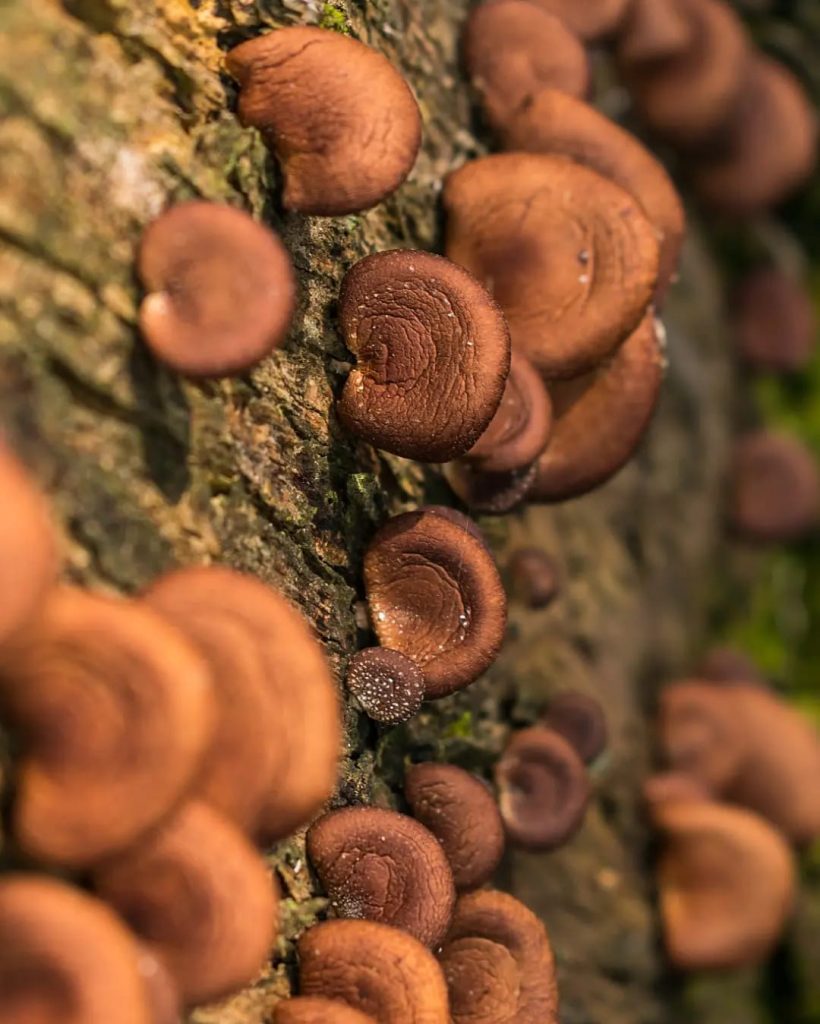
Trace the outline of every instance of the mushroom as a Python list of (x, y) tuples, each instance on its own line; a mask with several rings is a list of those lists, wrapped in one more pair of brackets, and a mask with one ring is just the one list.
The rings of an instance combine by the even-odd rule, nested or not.
[(440, 256), (412, 250), (399, 250), (374, 254), (358, 262), (345, 276), (340, 297), (340, 321), (347, 346), (357, 358), (337, 405), (338, 416), (346, 428), (379, 448), (409, 458), (432, 462), (443, 462), (467, 452), (489, 424), (499, 407), (510, 366), (510, 338), (502, 312), (484, 288), (466, 271)]
[(135, 602), (102, 597), (67, 587), (54, 589), (44, 605), (39, 619), (6, 650), (0, 675), (0, 709), (5, 720), (18, 731), (23, 750), (18, 766), (12, 820), (14, 837), (25, 852), (38, 860), (74, 868), (83, 868), (132, 844), (175, 808), (195, 779), (210, 739), (215, 715), (208, 666), (180, 634), (155, 613)]
[(408, 720), (420, 710), (424, 697), (425, 686), (423, 672), (410, 658), (395, 650), (379, 647), (365, 649), (354, 654), (349, 663), (346, 679), (347, 688), (356, 698), (367, 715), (374, 720), (386, 724), (399, 724)]
[(610, 35), (616, 31), (626, 13), (630, 0), (585, 0), (581, 3), (570, 0), (533, 0), (540, 8), (553, 14), (563, 21), (570, 31), (585, 41), (595, 41)]
[(735, 290), (732, 299), (732, 316), (735, 341), (740, 357), (754, 369), (773, 372), (792, 372), (804, 369), (811, 359), (815, 347), (816, 320), (811, 297), (804, 285), (775, 266), (761, 266), (746, 275)]
[(411, 171), (421, 143), (421, 120), (417, 103), (403, 78), (382, 54), (347, 36), (315, 27), (287, 27), (247, 41), (229, 51), (226, 60), (227, 69), (240, 85), (238, 113), (243, 125), (256, 127), (280, 162), (284, 176), (284, 206), (303, 213), (335, 216), (359, 212), (380, 202), (397, 189)]
[(348, 1006), (341, 1002), (320, 997), (305, 996), (289, 999), (279, 1003), (274, 1010), (274, 1024), (376, 1024), (374, 1018)]
[(651, 300), (658, 273), (658, 244), (655, 231), (635, 200), (623, 189), (590, 169), (559, 155), (509, 153), (489, 156), (468, 163), (446, 177), (443, 200), (447, 214), (447, 255), (487, 284), (507, 317), (513, 345), (525, 354), (547, 378), (571, 377), (588, 370), (610, 354), (639, 323)]
[(458, 524), (435, 512), (408, 512), (390, 519), (374, 536), (364, 556), (364, 578), (373, 626), (381, 644), (405, 654), (420, 666), (424, 675), (426, 699), (438, 699), (471, 684), (495, 659), (502, 643), (506, 620), (506, 599), (496, 566), (485, 544)]
[(341, 1001), (381, 1022), (393, 1024), (450, 1024), (446, 986), (440, 967), (431, 953), (413, 937), (400, 930), (371, 921), (335, 920), (316, 925), (303, 934), (298, 943), (301, 993), (310, 996), (320, 996)]
[(449, 506), (434, 504), (418, 506), (417, 511), (440, 515), (468, 532), (483, 544), (489, 550), (486, 538), (481, 529), (471, 517)]
[(140, 329), (149, 348), (159, 361), (187, 377), (235, 376), (251, 368), (284, 342), (294, 309), (296, 289), (295, 275), (287, 251), (276, 234), (237, 208), (208, 202), (189, 202), (172, 207), (151, 223), (141, 238), (137, 270), (147, 292), (140, 309)]
[(154, 1024), (139, 967), (137, 946), (127, 929), (106, 906), (75, 888), (47, 876), (10, 873), (0, 878), (0, 1015), (5, 1024), (129, 1024)]
[(450, 866), (456, 889), (467, 890), (481, 886), (491, 878), (504, 853), (504, 829), (494, 798), (486, 785), (473, 775), (454, 765), (428, 762), (412, 765), (406, 770), (404, 792), (413, 815), (427, 827), (441, 845)]
[(488, 472), (468, 460), (458, 460), (444, 466), (444, 477), (456, 496), (475, 512), (494, 515), (504, 514), (518, 507), (527, 498), (536, 476), (536, 465), (532, 464), (521, 469), (504, 472)]
[(561, 501), (584, 494), (604, 483), (620, 470), (633, 455), (651, 420), (659, 395), (664, 366), (659, 326), (650, 312), (636, 330), (609, 360), (591, 372), (573, 380), (553, 382), (550, 389), (555, 419), (550, 443), (538, 462), (536, 476), (527, 498), (535, 502)]
[(541, 726), (532, 726), (516, 733), (511, 737), (501, 758), (495, 765), (495, 780), (499, 793), (499, 807), (509, 839), (520, 846), (536, 850), (552, 850), (568, 842), (582, 825), (590, 798), (590, 786), (584, 764), (574, 747), (554, 730)]
[(645, 779), (642, 785), (642, 794), (650, 816), (654, 814), (654, 807), (672, 801), (700, 801), (709, 799), (708, 789), (692, 776), (680, 771), (661, 771)]
[(523, 547), (514, 551), (508, 564), (508, 572), (512, 592), (530, 609), (541, 609), (547, 607), (556, 597), (560, 589), (560, 582), (558, 569), (553, 558), (540, 548), (534, 547)]
[(152, 1024), (181, 1024), (181, 1003), (178, 987), (167, 966), (145, 947), (140, 945), (138, 966), (144, 985), (150, 1010)]
[(230, 821), (202, 802), (190, 801), (156, 833), (140, 845), (98, 867), (93, 876), (94, 889), (122, 915), (153, 954), (169, 969), (187, 1006), (220, 999), (250, 982), (263, 966), (271, 950), (276, 933), (278, 912), (276, 887), (260, 855)]
[(606, 717), (599, 701), (589, 695), (573, 691), (568, 691), (559, 694), (551, 701), (543, 719), (544, 723), (567, 740), (586, 764), (593, 762), (606, 748), (608, 737)]
[(427, 946), (436, 946), (447, 932), (455, 899), (453, 877), (445, 855), (432, 833), (408, 816), (380, 808), (357, 806), (330, 812), (313, 824), (307, 834), (307, 853), (337, 914), (342, 917), (367, 919), (391, 925), (407, 932)]
[(766, 680), (758, 665), (746, 653), (731, 647), (713, 647), (706, 654), (699, 664), (696, 674), (697, 678), (714, 682), (723, 682), (728, 683), (737, 682), (765, 684)]
[(619, 62), (625, 66), (665, 60), (675, 57), (686, 51), (692, 42), (694, 31), (692, 22), (686, 15), (686, 9), (676, 0), (631, 0), (625, 18), (620, 26), (616, 42), (616, 51)]
[(553, 953), (543, 924), (526, 906), (508, 894), (491, 890), (482, 890), (462, 896), (457, 903), (452, 925), (440, 955), (450, 997), (453, 1024), (558, 1024), (558, 998)]
[[(340, 709), (337, 692), (326, 657), (307, 620), (278, 593), (254, 577), (220, 566), (199, 566), (171, 572), (154, 583), (144, 600), (185, 632), (210, 660), (221, 716), (197, 794), (267, 840), (283, 837), (308, 821), (324, 803), (335, 788), (341, 741)], [(230, 639), (242, 635), (239, 644)]]

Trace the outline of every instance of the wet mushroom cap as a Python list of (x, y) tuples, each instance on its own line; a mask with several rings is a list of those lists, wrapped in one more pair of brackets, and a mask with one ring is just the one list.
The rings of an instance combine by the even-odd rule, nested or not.
[(383, 55), (342, 33), (313, 27), (288, 27), (250, 40), (229, 51), (226, 67), (240, 85), (238, 112), (242, 124), (259, 128), (267, 145), (281, 162), (284, 179), (284, 207), (305, 213), (334, 216), (359, 212), (375, 205), (396, 190), (412, 169), (421, 143), (421, 120), (418, 106), (404, 79)]
[(290, 257), (277, 235), (244, 212), (230, 206), (205, 202), (190, 202), (174, 206), (152, 222), (141, 238), (137, 270), (147, 292), (140, 310), (140, 328), (145, 341), (157, 359), (179, 373), (192, 377), (232, 376), (247, 371), (284, 342), (295, 306), (296, 283)]
[(376, 1024), (375, 1019), (348, 1006), (341, 1002), (320, 997), (303, 996), (286, 1000), (277, 1004), (274, 1011), (274, 1024)]
[(732, 296), (732, 315), (735, 340), (741, 358), (755, 369), (777, 372), (791, 372), (803, 369), (809, 363), (815, 346), (816, 320), (811, 297), (806, 287), (777, 267), (765, 266), (754, 270), (743, 278)]
[(418, 506), (417, 511), (440, 515), (465, 530), (481, 542), (484, 546), (488, 547), (487, 540), (483, 532), (476, 522), (468, 515), (449, 506), (434, 504)]
[(524, 353), (546, 377), (570, 377), (590, 369), (613, 351), (640, 322), (651, 300), (657, 281), (659, 250), (655, 231), (636, 200), (617, 184), (563, 156), (549, 154), (505, 153), (473, 160), (449, 175), (444, 184), (444, 204), (447, 215), (446, 254), (486, 283), (507, 317), (513, 345)]
[(677, 0), (631, 0), (626, 16), (619, 29), (616, 44), (617, 59), (625, 65), (668, 59), (683, 53), (689, 46), (693, 37), (693, 25)]
[(560, 579), (558, 569), (553, 558), (540, 548), (534, 547), (523, 547), (514, 551), (508, 564), (508, 574), (512, 591), (528, 608), (539, 609), (547, 607), (560, 592)]
[(551, 700), (543, 719), (545, 724), (565, 738), (574, 748), (584, 762), (588, 764), (595, 760), (607, 748), (608, 732), (605, 714), (599, 701), (589, 695), (573, 691), (561, 693)]
[(457, 460), (444, 466), (444, 477), (455, 495), (474, 512), (492, 515), (501, 515), (513, 511), (526, 500), (535, 480), (537, 469), (537, 463), (516, 470), (495, 473), (482, 470), (479, 466), (467, 460)]
[(597, 40), (610, 35), (617, 29), (626, 13), (630, 0), (586, 0), (582, 3), (578, 3), (573, 0), (532, 0), (540, 8), (558, 17), (570, 31), (585, 41)]
[(358, 262), (346, 275), (341, 288), (339, 316), (345, 343), (357, 358), (337, 405), (338, 417), (347, 429), (385, 451), (422, 461), (443, 462), (465, 453), (485, 430), (499, 407), (510, 366), (510, 338), (502, 312), (481, 284), (459, 266), (439, 256), (412, 250), (398, 250), (374, 254)]
[(425, 686), (422, 670), (410, 659), (396, 650), (380, 647), (364, 649), (354, 654), (349, 663), (345, 682), (348, 689), (357, 699), (362, 708), (371, 719), (387, 724), (398, 724), (408, 720), (420, 710), (424, 698)]

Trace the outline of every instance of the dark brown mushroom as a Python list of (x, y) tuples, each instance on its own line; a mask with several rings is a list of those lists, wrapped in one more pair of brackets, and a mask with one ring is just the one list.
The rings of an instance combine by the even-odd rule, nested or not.
[(626, 16), (620, 26), (616, 42), (617, 56), (622, 65), (640, 64), (672, 58), (686, 51), (692, 41), (694, 32), (692, 23), (677, 0), (631, 0)]
[(286, 1000), (277, 1004), (274, 1013), (274, 1024), (376, 1024), (374, 1018), (348, 1006), (341, 1002), (320, 997), (303, 996)]
[(732, 296), (732, 312), (735, 341), (740, 357), (754, 369), (773, 372), (792, 372), (804, 369), (810, 361), (815, 345), (817, 325), (811, 296), (804, 285), (777, 267), (765, 266), (754, 270), (743, 278)]
[(699, 664), (696, 673), (697, 678), (714, 682), (729, 683), (733, 682), (756, 683), (765, 684), (766, 680), (758, 665), (749, 655), (732, 647), (714, 647), (707, 652)]
[(307, 833), (307, 852), (336, 913), (341, 917), (366, 919), (391, 925), (409, 933), (425, 945), (433, 947), (440, 942), (448, 928), (455, 900), (453, 877), (445, 855), (436, 839), (428, 829), (408, 816), (374, 807), (357, 806), (330, 812), (313, 824)]
[(574, 691), (559, 694), (551, 700), (544, 717), (544, 723), (567, 740), (585, 763), (591, 763), (607, 748), (608, 732), (605, 713), (599, 701), (592, 696)]
[(287, 208), (310, 214), (335, 215), (355, 213), (375, 205), (398, 188), (413, 167), (421, 141), (421, 118), (415, 99), (403, 78), (382, 54), (343, 34), (314, 27), (287, 27), (253, 39), (231, 49), (226, 60), (227, 69), (240, 85), (238, 112), (242, 124), (256, 127), (281, 163), (285, 181), (283, 202)]
[(532, 0), (540, 8), (556, 16), (576, 35), (586, 41), (595, 41), (610, 35), (616, 31), (626, 13), (630, 0), (586, 0), (582, 3), (578, 3), (573, 0)]
[(423, 672), (411, 659), (397, 651), (382, 647), (365, 649), (354, 654), (349, 663), (345, 682), (348, 689), (355, 697), (367, 715), (374, 720), (386, 724), (398, 724), (408, 720), (419, 711), (424, 700), (425, 686)]
[(249, 369), (283, 343), (287, 333), (295, 303), (296, 283), (290, 257), (277, 235), (245, 213), (230, 206), (205, 202), (189, 202), (170, 208), (146, 229), (140, 245), (138, 271), (147, 293), (140, 310), (140, 330), (153, 355), (174, 370), (191, 378), (236, 375)]
[(488, 548), (486, 537), (476, 522), (469, 516), (449, 506), (433, 504), (420, 506), (417, 512), (428, 512), (442, 516), (468, 532), (481, 542), (484, 546)]
[(474, 512), (494, 515), (500, 515), (510, 512), (525, 501), (535, 480), (536, 474), (536, 464), (506, 472), (488, 472), (465, 460), (458, 460), (444, 466), (444, 477), (455, 495)]
[(508, 574), (512, 593), (529, 608), (538, 609), (548, 607), (560, 592), (560, 578), (558, 569), (554, 559), (539, 547), (524, 547), (513, 551), (508, 564)]
[(428, 762), (410, 766), (405, 773), (405, 796), (415, 817), (425, 825), (441, 844), (450, 866), (457, 890), (468, 890), (482, 885), (489, 880), (500, 862), (504, 849), (504, 834), (503, 825), (492, 793), (481, 780), (455, 765)]
[(447, 255), (486, 283), (506, 315), (513, 343), (548, 377), (572, 377), (591, 368), (611, 353), (640, 322), (651, 300), (658, 274), (658, 246), (656, 232), (637, 203), (624, 189), (593, 171), (560, 155), (512, 153), (489, 156), (470, 162), (446, 177), (443, 199), (447, 214)]
[(340, 297), (340, 320), (346, 344), (357, 358), (337, 405), (338, 417), (347, 429), (385, 451), (429, 462), (442, 462), (466, 453), (487, 427), (498, 409), (510, 367), (510, 338), (502, 312), (484, 288), (462, 268), (440, 256), (412, 250), (399, 250), (373, 254), (358, 262), (345, 276)]
[(458, 524), (434, 512), (410, 512), (392, 518), (375, 534), (364, 556), (364, 578), (373, 626), (381, 644), (411, 657), (423, 670), (426, 699), (441, 698), (470, 684), (494, 661), (500, 648), (506, 623), (506, 599), (497, 568), (485, 544)]

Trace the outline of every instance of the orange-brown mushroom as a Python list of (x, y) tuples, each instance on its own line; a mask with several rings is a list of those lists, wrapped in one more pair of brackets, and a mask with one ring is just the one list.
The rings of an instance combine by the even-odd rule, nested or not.
[(419, 711), (424, 699), (425, 686), (423, 673), (416, 663), (400, 652), (386, 648), (368, 648), (355, 653), (350, 660), (345, 681), (348, 689), (356, 698), (361, 707), (372, 720), (387, 724), (399, 724), (408, 720)]
[(551, 604), (560, 591), (560, 575), (554, 559), (539, 547), (522, 547), (514, 551), (508, 564), (508, 573), (512, 594), (530, 609), (543, 609)]
[(775, 372), (792, 372), (804, 369), (810, 360), (815, 346), (817, 324), (811, 297), (805, 286), (794, 278), (775, 266), (762, 266), (750, 272), (741, 280), (732, 297), (732, 316), (735, 341), (740, 357), (754, 369)]
[(182, 1007), (178, 987), (167, 966), (145, 947), (140, 944), (138, 966), (144, 985), (151, 1014), (151, 1024), (181, 1024)]
[(607, 745), (608, 733), (606, 717), (600, 702), (590, 695), (574, 691), (566, 691), (553, 698), (543, 718), (544, 724), (565, 738), (573, 747), (585, 763), (591, 763), (603, 752)]
[(374, 1018), (348, 1006), (340, 1001), (310, 996), (303, 996), (289, 999), (279, 1003), (274, 1010), (274, 1024), (376, 1024)]
[(465, 530), (481, 542), (484, 546), (488, 547), (486, 538), (483, 532), (476, 522), (468, 515), (449, 506), (434, 504), (419, 506), (417, 512), (427, 512), (440, 515)]
[(453, 878), (446, 856), (432, 833), (420, 823), (405, 815), (375, 807), (356, 806), (330, 812), (313, 824), (307, 833), (307, 853), (339, 917), (367, 919), (391, 925), (409, 933), (425, 945), (434, 947), (440, 942), (448, 928), (455, 899)]
[(566, 24), (569, 30), (582, 39), (588, 41), (594, 41), (610, 35), (617, 29), (626, 13), (630, 0), (585, 0), (579, 3), (574, 0), (532, 0), (540, 8), (553, 14)]
[(444, 477), (456, 496), (474, 512), (495, 515), (507, 514), (525, 501), (536, 478), (537, 466), (533, 464), (517, 470), (502, 472), (490, 472), (467, 460), (457, 460), (444, 466)]
[(692, 776), (680, 771), (669, 770), (656, 773), (645, 779), (642, 785), (642, 794), (650, 819), (653, 815), (656, 806), (673, 801), (709, 800), (709, 791), (705, 786)]
[(686, 50), (692, 41), (694, 32), (692, 21), (686, 17), (686, 11), (677, 0), (631, 0), (625, 17), (619, 28), (616, 44), (617, 59), (624, 65), (636, 64), (673, 58)]
[(336, 215), (354, 213), (371, 207), (396, 190), (408, 175), (416, 159), (421, 140), (421, 121), (417, 103), (403, 78), (382, 54), (343, 34), (314, 27), (288, 27), (251, 40), (232, 49), (226, 58), (227, 69), (240, 84), (238, 111), (241, 122), (259, 129), (266, 143), (281, 162), (285, 180), (284, 206), (307, 214)]

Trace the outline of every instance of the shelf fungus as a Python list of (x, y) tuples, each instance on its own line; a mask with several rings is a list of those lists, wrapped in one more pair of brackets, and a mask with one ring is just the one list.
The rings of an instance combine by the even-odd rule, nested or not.
[(734, 339), (739, 355), (752, 368), (760, 371), (789, 373), (804, 370), (810, 361), (815, 348), (816, 320), (811, 295), (801, 282), (775, 266), (760, 266), (745, 275), (733, 292), (731, 304)]
[(562, 736), (568, 741), (585, 763), (589, 764), (598, 758), (606, 748), (608, 737), (606, 717), (599, 701), (590, 695), (575, 691), (568, 691), (557, 694), (550, 702), (547, 710), (543, 717), (543, 723)]
[(539, 547), (523, 547), (515, 550), (510, 557), (507, 570), (511, 594), (529, 609), (540, 609), (548, 607), (555, 599), (560, 592), (561, 582), (558, 568), (554, 559)]
[(140, 309), (140, 330), (154, 357), (177, 372), (192, 378), (238, 375), (250, 369), (284, 342), (295, 306), (296, 282), (290, 256), (277, 235), (242, 211), (229, 206), (206, 202), (188, 202), (170, 208), (145, 230), (139, 249), (138, 272), (147, 292)]
[(397, 189), (411, 171), (421, 143), (421, 120), (418, 106), (404, 79), (383, 55), (356, 40), (336, 32), (312, 27), (287, 27), (240, 44), (228, 53), (225, 66), (239, 84), (238, 116), (243, 125), (256, 127), (281, 164), (284, 177), (284, 206), (303, 213), (332, 216), (359, 212), (377, 204)]
[(499, 406), (510, 367), (510, 340), (503, 314), (488, 292), (466, 270), (442, 257), (414, 250), (397, 250), (370, 255), (357, 263), (345, 276), (340, 294), (340, 321), (346, 345), (357, 358), (336, 407), (340, 420), (347, 429), (385, 451), (427, 462), (443, 462), (466, 453), (487, 427)]
[(466, 164), (446, 177), (443, 200), (447, 215), (447, 255), (486, 283), (507, 317), (513, 344), (548, 378), (570, 378), (591, 368), (614, 351), (637, 326), (649, 306), (656, 285), (659, 263), (657, 232), (636, 201), (624, 189), (594, 171), (561, 155), (510, 153), (485, 157)]
[(382, 647), (359, 650), (350, 660), (345, 681), (348, 689), (368, 716), (375, 721), (393, 725), (407, 721), (419, 711), (423, 702), (425, 689), (423, 673), (416, 663), (400, 652)]
[(274, 1011), (273, 1024), (377, 1024), (374, 1018), (355, 1009), (340, 1001), (327, 999), (320, 997), (303, 996), (285, 1000), (277, 1004)]
[(419, 665), (424, 675), (426, 699), (435, 699), (454, 693), (471, 683), (494, 662), (502, 643), (506, 622), (506, 597), (495, 563), (484, 542), (455, 522), (435, 512), (409, 512), (392, 518), (375, 534), (364, 556), (364, 581), (374, 630), (383, 646), (400, 651)]
[(678, 0), (631, 0), (626, 16), (619, 28), (615, 45), (618, 61), (626, 66), (670, 59), (684, 53), (693, 41), (694, 27)]
[(330, 899), (331, 906), (340, 917), (367, 919), (403, 929), (428, 947), (436, 947), (448, 929), (455, 899), (453, 877), (444, 852), (432, 833), (420, 823), (405, 815), (374, 807), (357, 806), (330, 812), (313, 824), (307, 833), (307, 853)]
[(580, 3), (575, 0), (534, 0), (538, 7), (555, 15), (577, 36), (586, 41), (596, 41), (612, 35), (621, 23), (626, 13), (631, 0), (586, 0)]

